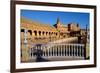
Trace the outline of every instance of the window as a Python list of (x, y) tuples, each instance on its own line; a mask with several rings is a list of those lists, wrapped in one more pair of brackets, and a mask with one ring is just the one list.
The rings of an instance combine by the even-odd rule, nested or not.
[(49, 32), (46, 32), (46, 36), (48, 33)]
[(30, 30), (27, 31), (31, 34), (29, 35), (32, 35), (32, 31)]
[(35, 36), (37, 36), (37, 31), (34, 31)]
[(39, 31), (39, 36), (41, 36), (41, 31)]
[(57, 32), (56, 35), (57, 37)]
[(50, 36), (50, 31), (49, 34)]
[(44, 35), (45, 32), (43, 30), (42, 34)]
[(24, 32), (24, 29), (21, 29), (21, 32)]

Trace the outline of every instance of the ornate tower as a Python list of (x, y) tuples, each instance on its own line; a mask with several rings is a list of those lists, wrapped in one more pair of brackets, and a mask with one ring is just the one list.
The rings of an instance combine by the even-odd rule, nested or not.
[(59, 28), (61, 25), (59, 18), (57, 18), (56, 24), (53, 25), (54, 27)]
[(57, 22), (56, 23), (57, 27), (59, 27), (61, 25), (60, 20), (61, 19), (57, 18)]

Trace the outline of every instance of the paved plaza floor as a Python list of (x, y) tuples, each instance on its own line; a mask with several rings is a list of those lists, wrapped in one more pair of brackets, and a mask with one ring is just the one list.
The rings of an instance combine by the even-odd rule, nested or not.
[(71, 57), (67, 56), (55, 56), (57, 57), (53, 56), (54, 57), (50, 56), (48, 57), (37, 57), (30, 60), (29, 62), (43, 62), (56, 61), (66, 61), (79, 60), (84, 60), (84, 58), (82, 57), (77, 57), (69, 56)]

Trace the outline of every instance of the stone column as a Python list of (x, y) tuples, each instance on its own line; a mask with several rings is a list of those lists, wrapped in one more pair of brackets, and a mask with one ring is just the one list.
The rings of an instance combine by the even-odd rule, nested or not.
[(73, 45), (73, 53), (72, 53), (74, 57), (74, 43)]
[(66, 51), (65, 46), (64, 44), (64, 49), (63, 54), (64, 52), (63, 56), (67, 56), (65, 54)]
[(64, 56), (64, 45), (62, 45), (62, 56)]
[(75, 46), (74, 44), (73, 51), (73, 56), (75, 56)]
[(46, 56), (48, 56), (48, 49), (46, 49)]
[(33, 30), (32, 33), (32, 37), (31, 38), (33, 42), (35, 35), (34, 31)]
[(45, 56), (45, 53), (43, 49), (42, 50), (43, 53), (42, 56)]
[(74, 53), (73, 49), (73, 46), (75, 45), (71, 45), (71, 56), (73, 56), (73, 51)]
[(77, 46), (76, 44), (74, 49), (75, 51), (75, 57), (77, 53)]
[(80, 56), (80, 47), (79, 45), (78, 52), (78, 56)]
[(56, 48), (54, 46), (54, 54), (56, 57), (56, 53), (57, 45)]
[(46, 48), (44, 48), (44, 56), (46, 56)]
[(60, 48), (58, 45), (57, 56), (59, 56), (59, 52)]
[(57, 48), (59, 47), (55, 46), (56, 47), (55, 50), (55, 56), (57, 56)]
[(28, 39), (27, 41), (28, 35), (27, 36), (28, 30), (25, 29), (24, 34), (24, 43), (20, 46), (22, 46), (21, 50), (22, 48), (22, 61), (24, 61), (25, 62), (29, 60), (29, 55), (28, 51), (29, 53), (28, 44)]
[(52, 48), (49, 49), (50, 55), (51, 57), (52, 55)]
[(53, 56), (55, 56), (55, 47), (53, 47)]
[(82, 45), (81, 47), (81, 58), (82, 56)]
[(70, 44), (68, 50), (69, 48), (68, 52), (69, 50), (69, 57), (70, 55)]
[(77, 56), (77, 44), (75, 50), (76, 51), (76, 55), (74, 56)]
[(64, 50), (63, 54), (64, 52), (63, 56), (67, 56), (64, 54), (66, 54), (66, 50), (65, 46), (67, 45), (64, 45)]
[(54, 56), (54, 47), (52, 47), (52, 56)]
[(67, 47), (65, 47), (66, 51), (65, 56), (68, 56), (68, 52), (67, 54), (68, 50), (68, 45), (64, 45)]
[(84, 57), (84, 45), (82, 48), (82, 57)]
[(81, 44), (80, 46), (80, 57), (81, 55)]
[(60, 51), (60, 56), (62, 56), (62, 46), (61, 44)]
[(33, 57), (33, 52), (31, 47), (30, 52), (31, 55), (30, 58), (31, 60)]
[(59, 52), (59, 56), (61, 56), (61, 45), (58, 46)]
[(48, 56), (50, 56), (49, 53), (49, 49), (51, 48), (48, 48)]
[(39, 36), (39, 31), (37, 31), (37, 39)]
[(78, 55), (78, 44), (77, 46), (77, 57)]

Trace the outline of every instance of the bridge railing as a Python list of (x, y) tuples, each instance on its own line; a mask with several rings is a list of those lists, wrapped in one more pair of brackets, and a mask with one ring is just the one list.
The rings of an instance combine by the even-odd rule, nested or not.
[[(42, 52), (37, 54), (40, 54), (40, 56), (44, 57), (48, 57), (59, 56), (67, 56), (80, 57), (84, 57), (84, 46), (85, 48), (84, 44), (49, 44), (47, 45), (36, 46), (32, 48), (31, 48), (29, 52), (30, 56), (30, 58), (33, 58), (37, 56), (36, 52), (37, 53), (37, 52), (41, 51)], [(38, 48), (38, 51), (37, 50)]]

